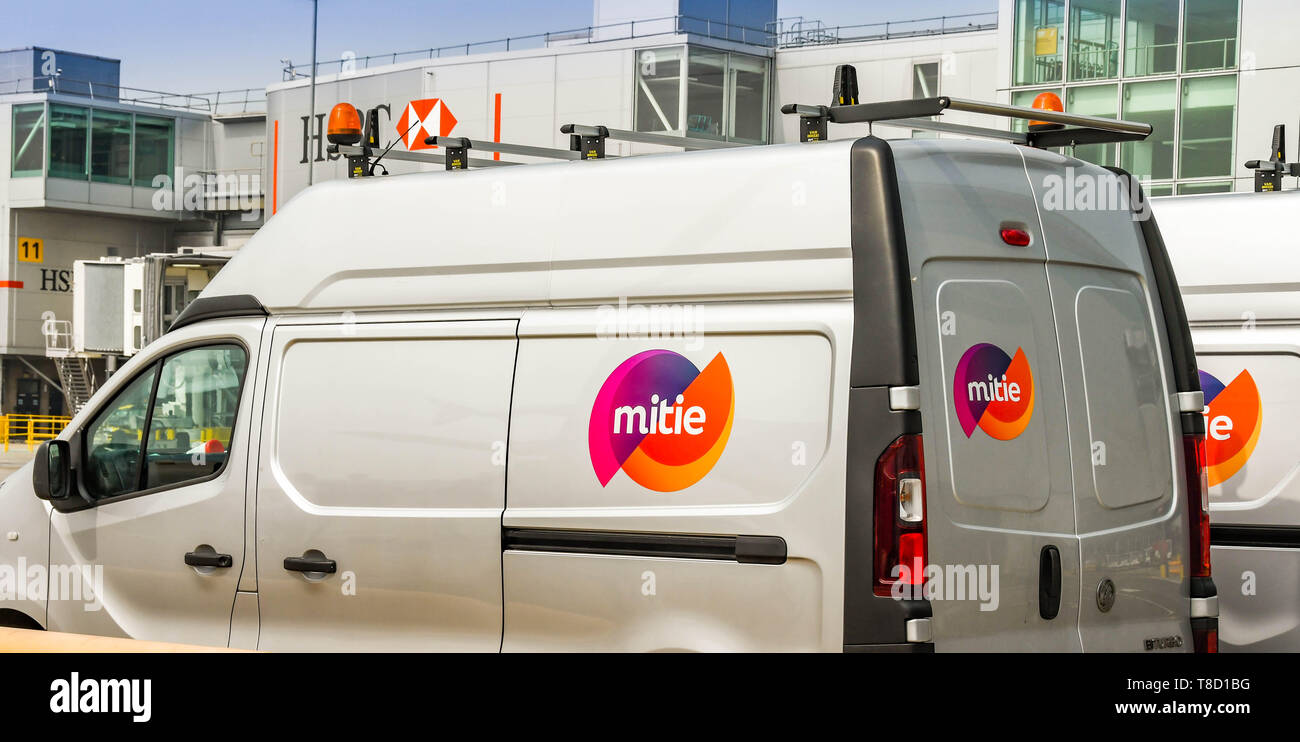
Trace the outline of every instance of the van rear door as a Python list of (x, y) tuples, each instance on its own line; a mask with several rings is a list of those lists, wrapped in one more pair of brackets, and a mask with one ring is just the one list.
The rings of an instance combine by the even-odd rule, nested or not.
[(1053, 153), (1025, 148), (1022, 152), (1038, 205), (1066, 394), (1080, 556), (1079, 630), (1085, 651), (1193, 651), (1189, 593), (1190, 556), (1179, 415), (1173, 379), (1170, 346), (1150, 259), (1123, 183), (1110, 171)]
[[(1060, 356), (1034, 198), (1017, 148), (1003, 143), (917, 140), (893, 143), (906, 236), (916, 317), (926, 482), (928, 582), (937, 651), (1078, 651), (1079, 547), (1076, 538), (1071, 456)], [(1003, 241), (1002, 229), (1020, 230), (1031, 235), (1028, 246), (1013, 246)]]

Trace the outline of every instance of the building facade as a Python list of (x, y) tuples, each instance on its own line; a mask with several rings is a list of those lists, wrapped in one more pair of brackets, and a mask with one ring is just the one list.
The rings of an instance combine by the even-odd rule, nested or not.
[[(127, 258), (172, 251), (182, 245), (208, 245), (252, 232), (260, 222), (265, 121), (262, 112), (226, 116), (215, 114), (205, 100), (130, 90), (119, 86), (119, 61), (56, 50), (29, 48), (0, 53), (0, 174), (0, 414), (64, 414), (67, 410), (56, 363), (46, 356), (48, 320), (68, 321), (73, 313), (73, 261), (113, 257)], [(186, 175), (246, 172), (245, 179), (197, 178), (186, 191)], [(91, 365), (101, 381), (113, 362), (97, 357)], [(231, 189), (246, 196), (242, 202), (220, 197)]]

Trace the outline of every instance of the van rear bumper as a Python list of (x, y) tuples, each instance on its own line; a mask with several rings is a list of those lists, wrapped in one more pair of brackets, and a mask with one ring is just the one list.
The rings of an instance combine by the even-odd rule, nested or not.
[(844, 653), (924, 653), (928, 654), (936, 652), (932, 642), (918, 643), (879, 644), (859, 645), (844, 645)]

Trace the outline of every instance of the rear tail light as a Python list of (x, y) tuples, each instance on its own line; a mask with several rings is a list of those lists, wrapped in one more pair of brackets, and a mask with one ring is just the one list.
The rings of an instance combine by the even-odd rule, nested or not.
[(1194, 619), (1192, 628), (1195, 653), (1218, 653), (1217, 619)]
[(1203, 435), (1189, 434), (1183, 436), (1188, 500), (1190, 547), (1189, 552), (1190, 578), (1211, 578), (1209, 498), (1208, 485), (1205, 467), (1205, 444)]
[(911, 587), (903, 591), (905, 595), (919, 597), (927, 561), (924, 474), (921, 435), (907, 433), (893, 441), (882, 454), (876, 463), (874, 502), (874, 595), (891, 598), (896, 582)]

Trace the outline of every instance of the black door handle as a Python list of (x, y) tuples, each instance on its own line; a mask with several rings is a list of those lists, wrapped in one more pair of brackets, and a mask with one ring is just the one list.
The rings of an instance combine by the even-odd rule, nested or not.
[(305, 557), (286, 557), (283, 562), (284, 569), (289, 571), (310, 572), (333, 574), (337, 571), (337, 565), (335, 560), (303, 556)]
[(1040, 553), (1040, 587), (1039, 591), (1040, 615), (1043, 619), (1048, 620), (1054, 619), (1058, 614), (1060, 606), (1061, 590), (1061, 562), (1059, 550), (1054, 546), (1044, 546)]
[(189, 566), (194, 567), (203, 567), (230, 568), (233, 563), (231, 555), (227, 554), (221, 554), (210, 552), (193, 552), (187, 552), (184, 556), (184, 563)]

